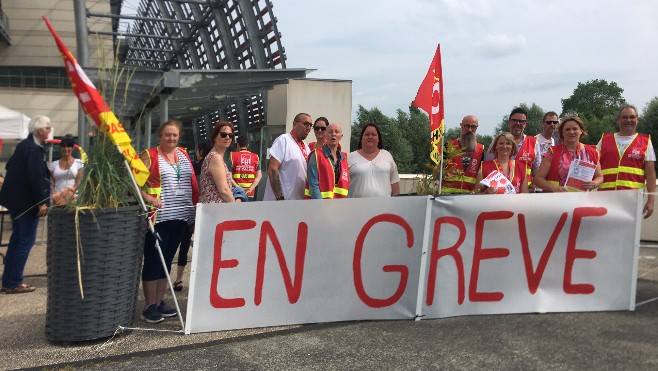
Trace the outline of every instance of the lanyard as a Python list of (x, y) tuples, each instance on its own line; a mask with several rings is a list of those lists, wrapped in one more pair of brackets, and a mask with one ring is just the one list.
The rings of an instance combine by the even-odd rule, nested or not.
[(170, 162), (165, 153), (161, 150), (160, 151), (167, 162), (174, 170), (176, 174), (177, 181), (180, 185), (181, 171), (176, 150), (174, 150), (174, 163)]
[(308, 160), (308, 157), (309, 153), (307, 149), (308, 148), (304, 146), (304, 142), (302, 141), (298, 141), (292, 133), (292, 131), (291, 130), (290, 134), (299, 147), (301, 152), (305, 159), (306, 160)]
[(505, 176), (511, 181), (514, 176), (514, 168), (512, 160), (509, 160), (508, 163), (508, 174), (503, 174), (502, 170), (497, 159), (494, 159), (494, 163), (498, 172), (499, 172)]

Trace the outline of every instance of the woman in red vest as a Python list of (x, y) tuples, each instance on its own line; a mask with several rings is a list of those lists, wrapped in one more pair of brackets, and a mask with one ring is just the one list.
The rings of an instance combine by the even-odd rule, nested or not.
[[(525, 162), (510, 159), (517, 153), (517, 146), (511, 133), (502, 133), (495, 137), (492, 145), (488, 151), (494, 155), (494, 160), (483, 161), (476, 182), (475, 192), (486, 194), (525, 193), (529, 193), (526, 177), (526, 167)], [(480, 183), (480, 181), (496, 171), (506, 177), (500, 185), (487, 187)], [(514, 192), (510, 192), (513, 187)], [(510, 182), (505, 184), (508, 180)]]
[(572, 164), (575, 160), (585, 161), (595, 166), (595, 168), (592, 180), (583, 182), (578, 188), (585, 191), (591, 191), (598, 187), (603, 181), (603, 177), (599, 161), (599, 157), (595, 146), (582, 144), (579, 140), (587, 135), (583, 122), (577, 115), (566, 115), (557, 129), (562, 143), (551, 147), (545, 155), (533, 179), (533, 183), (546, 192), (566, 192), (565, 184)]
[[(191, 160), (184, 148), (178, 146), (183, 124), (177, 120), (169, 120), (161, 125), (157, 131), (160, 142), (159, 146), (148, 149), (141, 157), (150, 173), (142, 192), (145, 201), (158, 210), (154, 215), (155, 231), (159, 238), (159, 246), (165, 261), (166, 269), (170, 272), (174, 255), (190, 223), (194, 221), (195, 210), (193, 206), (198, 200), (198, 187)], [(168, 283), (156, 244), (156, 237), (149, 231), (146, 236), (144, 251), (144, 261), (142, 275), (144, 298), (144, 307), (141, 317), (144, 321), (151, 323), (161, 322), (164, 317), (177, 316), (177, 310), (166, 305), (163, 299)]]

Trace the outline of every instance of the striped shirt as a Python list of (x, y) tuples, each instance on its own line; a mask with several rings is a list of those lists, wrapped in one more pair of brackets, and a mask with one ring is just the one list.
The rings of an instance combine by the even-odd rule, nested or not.
[(156, 223), (171, 220), (183, 220), (191, 223), (194, 219), (195, 211), (192, 200), (192, 188), (191, 184), (192, 166), (185, 156), (180, 150), (176, 149), (177, 160), (176, 164), (168, 163), (160, 151), (158, 157), (161, 180), (161, 197), (163, 209), (158, 212)]

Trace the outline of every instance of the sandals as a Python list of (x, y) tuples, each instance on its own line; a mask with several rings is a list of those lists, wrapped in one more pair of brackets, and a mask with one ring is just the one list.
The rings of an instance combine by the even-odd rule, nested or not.
[(174, 291), (182, 291), (183, 289), (183, 282), (179, 280), (180, 281), (176, 281), (173, 283), (173, 287)]
[(1, 291), (7, 294), (13, 294), (30, 293), (36, 290), (36, 287), (30, 285), (25, 283), (20, 283), (17, 287), (13, 288), (8, 288), (2, 287)]

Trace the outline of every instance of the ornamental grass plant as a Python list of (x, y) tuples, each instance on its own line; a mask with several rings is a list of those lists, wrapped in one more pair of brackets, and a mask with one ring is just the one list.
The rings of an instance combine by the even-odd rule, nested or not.
[(464, 172), (460, 169), (455, 169), (451, 164), (452, 157), (464, 155), (464, 148), (458, 148), (451, 142), (447, 142), (443, 149), (443, 160), (441, 163), (433, 164), (425, 164), (428, 172), (419, 176), (414, 179), (414, 189), (417, 195), (432, 195), (434, 196), (438, 194), (438, 187), (441, 179), (450, 176), (463, 176)]

